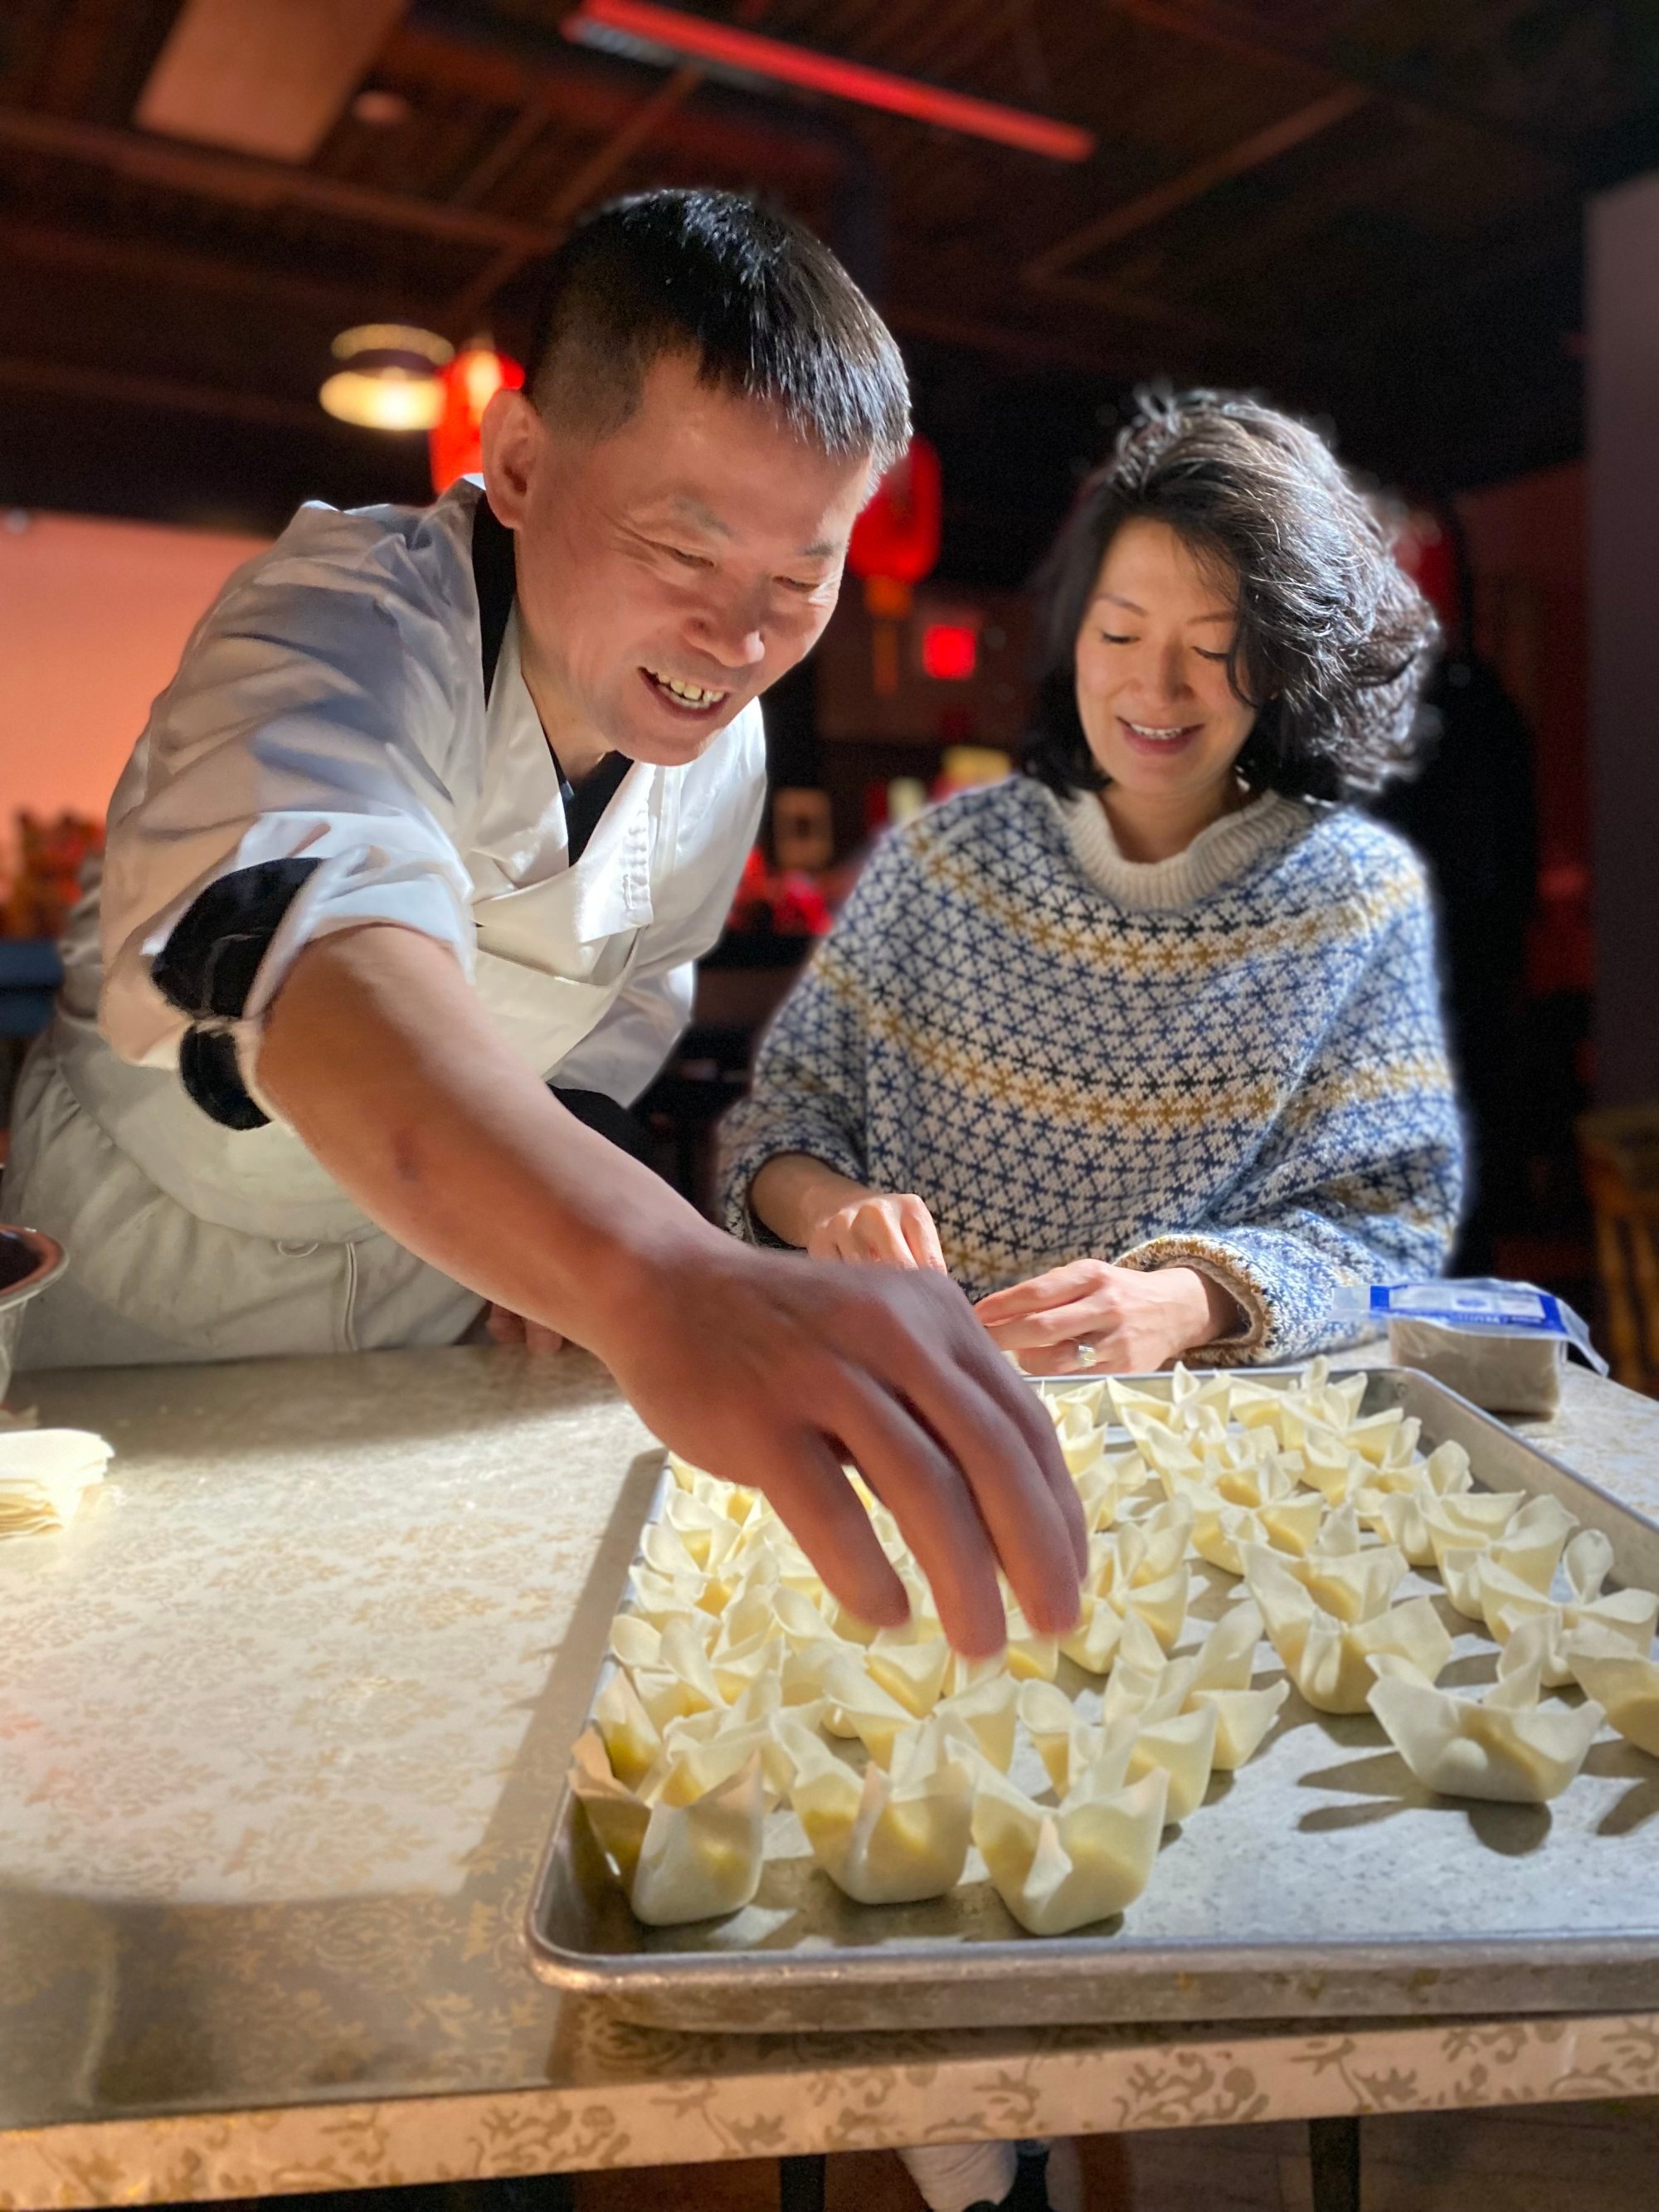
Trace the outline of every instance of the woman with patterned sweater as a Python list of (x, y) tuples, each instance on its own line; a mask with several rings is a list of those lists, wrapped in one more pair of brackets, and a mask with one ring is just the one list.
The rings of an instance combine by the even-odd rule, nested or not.
[(738, 1234), (855, 1261), (945, 1269), (969, 1292), (991, 1334), (1033, 1373), (1152, 1370), (1179, 1355), (1257, 1361), (1300, 1357), (1329, 1338), (1328, 1296), (1337, 1284), (1434, 1274), (1443, 1262), (1461, 1198), (1461, 1129), (1443, 1050), (1431, 908), (1419, 863), (1398, 838), (1344, 802), (1410, 764), (1418, 691), (1436, 639), (1433, 621), (1358, 491), (1315, 432), (1249, 398), (1205, 393), (1145, 401), (1063, 528), (1044, 575), (1045, 666), (1024, 775), (947, 802), (886, 839), (763, 1044), (751, 1093), (723, 1126), (726, 1220)]

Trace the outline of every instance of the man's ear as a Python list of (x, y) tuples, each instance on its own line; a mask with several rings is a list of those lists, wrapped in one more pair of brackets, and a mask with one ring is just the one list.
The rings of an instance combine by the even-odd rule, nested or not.
[(545, 435), (540, 418), (530, 399), (520, 391), (498, 390), (489, 402), (481, 423), (483, 471), (489, 504), (498, 520), (510, 530), (521, 527), (526, 514), (533, 477), (541, 458)]

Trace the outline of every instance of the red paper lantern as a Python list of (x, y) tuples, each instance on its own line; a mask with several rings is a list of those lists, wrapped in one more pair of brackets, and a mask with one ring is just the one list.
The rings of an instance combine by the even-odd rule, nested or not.
[(441, 372), (445, 411), (428, 435), (434, 492), (441, 493), (463, 475), (478, 472), (482, 466), (481, 428), (484, 410), (498, 389), (521, 389), (525, 374), (520, 363), (495, 351), (487, 340), (477, 340), (456, 355)]
[(915, 436), (906, 454), (886, 473), (853, 527), (847, 562), (853, 574), (869, 582), (874, 579), (908, 590), (931, 573), (939, 557), (942, 512), (942, 478), (938, 453), (924, 437)]

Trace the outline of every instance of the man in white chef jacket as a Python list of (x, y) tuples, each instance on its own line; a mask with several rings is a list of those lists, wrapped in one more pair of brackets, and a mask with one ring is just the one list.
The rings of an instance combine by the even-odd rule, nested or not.
[(20, 1085), (3, 1208), (68, 1246), (70, 1273), (28, 1316), (27, 1364), (137, 1363), (454, 1343), (489, 1306), (532, 1334), (570, 1336), (599, 1353), (655, 1431), (695, 1461), (769, 1492), (842, 1599), (871, 1621), (902, 1619), (903, 1594), (839, 1468), (850, 1455), (897, 1511), (964, 1649), (1001, 1642), (999, 1558), (1033, 1620), (1065, 1625), (1075, 1612), (1081, 1527), (1046, 1420), (943, 1279), (753, 1253), (711, 1227), (637, 1162), (558, 1102), (561, 1091), (625, 1107), (650, 1083), (689, 1017), (694, 961), (718, 936), (763, 805), (761, 692), (811, 647), (834, 607), (852, 520), (908, 433), (904, 371), (885, 327), (824, 247), (798, 227), (726, 194), (659, 191), (601, 210), (551, 258), (526, 392), (498, 394), (484, 422), (484, 495), (464, 481), (428, 509), (302, 510), (273, 547), (234, 575), (195, 633), (114, 795), (102, 882), (70, 925), (62, 1006)]

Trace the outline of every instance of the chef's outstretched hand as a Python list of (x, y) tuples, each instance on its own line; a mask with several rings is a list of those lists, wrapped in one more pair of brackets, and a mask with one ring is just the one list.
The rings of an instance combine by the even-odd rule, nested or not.
[(1075, 1618), (1086, 1548), (1082, 1515), (1046, 1412), (998, 1352), (958, 1290), (931, 1267), (850, 1267), (760, 1252), (719, 1232), (652, 1173), (571, 1116), (494, 1028), (449, 950), (410, 929), (377, 924), (319, 940), (302, 951), (267, 1016), (258, 1066), (263, 1090), (309, 1150), (391, 1237), (501, 1310), (596, 1352), (658, 1435), (692, 1462), (768, 1495), (839, 1600), (875, 1625), (902, 1620), (907, 1600), (842, 1467), (850, 1459), (891, 1510), (935, 1595), (946, 1633), (963, 1652), (990, 1653), (1005, 1638), (999, 1563), (1034, 1627), (1063, 1631)]
[(891, 1511), (931, 1587), (951, 1643), (975, 1656), (1000, 1649), (1006, 1632), (999, 1564), (1027, 1619), (1040, 1631), (1061, 1633), (1075, 1621), (1087, 1541), (1080, 1508), (1047, 1413), (996, 1352), (960, 1291), (933, 1269), (851, 1267), (761, 1254), (737, 1243), (699, 1243), (683, 1262), (661, 1270), (618, 1343), (594, 1345), (654, 1432), (693, 1463), (763, 1492), (804, 1547), (835, 1595), (864, 1621), (897, 1626), (908, 1613), (902, 1589), (842, 1468), (850, 1460)]

